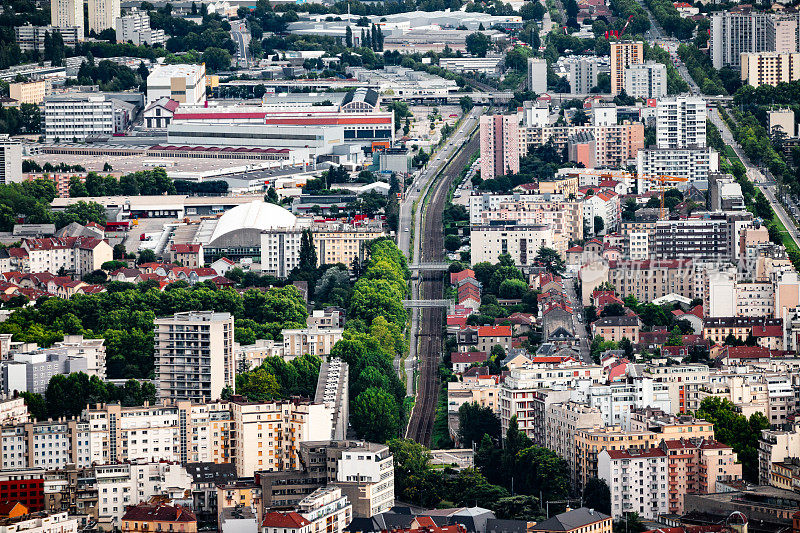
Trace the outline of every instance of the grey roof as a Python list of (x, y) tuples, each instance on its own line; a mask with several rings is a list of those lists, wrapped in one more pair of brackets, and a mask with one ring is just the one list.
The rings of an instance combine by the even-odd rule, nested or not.
[(589, 508), (583, 507), (581, 508), (572, 510), (555, 516), (543, 522), (537, 523), (532, 529), (532, 531), (569, 531), (610, 518), (610, 516)]
[(639, 324), (639, 320), (637, 316), (626, 316), (611, 316), (603, 317), (594, 322), (594, 325), (599, 326), (635, 326)]
[(523, 520), (514, 520), (488, 519), (486, 526), (486, 533), (527, 533), (527, 526), (528, 522)]
[(199, 462), (197, 463), (187, 463), (185, 466), (187, 473), (191, 475), (194, 483), (227, 483), (237, 479), (235, 467), (232, 463), (223, 463)]
[(343, 106), (354, 101), (358, 102), (360, 101), (368, 104), (375, 108), (378, 102), (378, 92), (373, 89), (363, 88), (358, 88), (348, 92), (342, 101), (341, 105)]

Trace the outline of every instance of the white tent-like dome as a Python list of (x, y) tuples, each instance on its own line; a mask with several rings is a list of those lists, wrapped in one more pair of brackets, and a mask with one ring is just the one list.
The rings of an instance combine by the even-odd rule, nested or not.
[(289, 211), (279, 206), (258, 200), (238, 206), (224, 213), (219, 219), (209, 241), (209, 247), (221, 247), (235, 245), (244, 245), (250, 241), (258, 242), (259, 236), (262, 231), (273, 229), (290, 229), (296, 226), (296, 217)]

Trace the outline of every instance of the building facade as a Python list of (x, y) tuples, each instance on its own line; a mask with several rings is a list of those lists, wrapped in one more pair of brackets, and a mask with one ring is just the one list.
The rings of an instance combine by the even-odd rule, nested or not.
[(519, 172), (520, 148), (518, 119), (516, 115), (494, 115), (480, 117), (480, 125), (481, 176), (486, 180), (505, 175)]

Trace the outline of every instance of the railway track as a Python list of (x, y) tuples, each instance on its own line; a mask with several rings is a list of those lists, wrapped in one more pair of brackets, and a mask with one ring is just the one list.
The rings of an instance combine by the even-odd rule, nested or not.
[[(440, 385), (439, 373), (438, 369), (443, 347), (444, 310), (433, 308), (422, 309), (421, 330), (418, 335), (421, 339), (418, 355), (418, 386), (416, 400), (406, 431), (406, 437), (426, 446), (430, 447)], [(435, 184), (427, 209), (423, 224), (423, 239), (421, 257), (421, 262), (440, 262), (445, 260), (443, 225), (442, 215), (448, 191), (452, 183), (467, 164), (472, 154), (479, 150), (479, 135), (473, 135), (471, 139), (457, 154), (448, 166), (444, 169), (442, 177)], [(444, 274), (440, 272), (420, 272), (420, 298), (425, 299), (439, 299), (443, 298)]]

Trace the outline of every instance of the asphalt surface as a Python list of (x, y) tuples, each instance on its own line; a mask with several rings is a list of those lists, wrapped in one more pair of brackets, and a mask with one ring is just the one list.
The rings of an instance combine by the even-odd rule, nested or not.
[(249, 63), (248, 50), (250, 39), (250, 35), (247, 29), (245, 21), (232, 21), (231, 24), (231, 31), (230, 31), (232, 38), (237, 45), (237, 63), (243, 66), (247, 66)]

